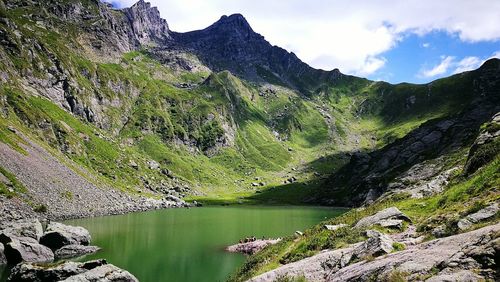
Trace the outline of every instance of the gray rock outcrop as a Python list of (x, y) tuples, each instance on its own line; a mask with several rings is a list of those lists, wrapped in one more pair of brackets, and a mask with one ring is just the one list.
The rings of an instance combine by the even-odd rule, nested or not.
[(83, 263), (73, 262), (67, 262), (54, 266), (47, 267), (29, 263), (20, 264), (13, 268), (11, 274), (7, 281), (26, 282), (71, 281), (85, 282), (96, 281), (108, 282), (107, 281), (135, 282), (138, 281), (132, 274), (106, 262), (105, 260), (96, 260)]
[(54, 255), (52, 251), (48, 248), (38, 243), (38, 241), (30, 237), (17, 237), (9, 235), (2, 233), (0, 236), (0, 243), (4, 244), (5, 251), (5, 256), (9, 264), (16, 264), (22, 262), (52, 262), (54, 259)]
[(72, 258), (82, 256), (88, 254), (94, 253), (100, 250), (100, 248), (96, 246), (71, 245), (66, 245), (59, 249), (54, 252), (55, 258), (57, 259), (61, 259)]
[(89, 245), (91, 240), (90, 233), (85, 228), (66, 225), (59, 223), (55, 222), (51, 222), (47, 227), (46, 231), (40, 240), (40, 243), (54, 250), (60, 249), (62, 247), (68, 245)]
[(150, 3), (140, 0), (131, 7), (123, 10), (129, 20), (131, 26), (136, 40), (143, 45), (154, 43), (164, 43), (171, 38), (169, 28), (166, 20), (162, 19), (158, 10), (156, 7), (151, 7)]
[(353, 252), (356, 247), (361, 244), (356, 244), (350, 247), (342, 249), (330, 251), (324, 251), (314, 256), (299, 261), (284, 265), (278, 268), (255, 277), (249, 280), (252, 282), (259, 282), (276, 281), (281, 277), (304, 277), (308, 281), (328, 281), (329, 275), (348, 265), (352, 257)]
[(497, 215), (500, 210), (499, 206), (500, 205), (496, 202), (489, 206), (474, 213), (467, 216), (459, 221), (457, 225), (460, 230), (464, 230), (470, 228), (473, 224), (481, 222), (481, 221), (489, 219)]
[(410, 222), (412, 221), (403, 213), (399, 209), (395, 207), (391, 207), (378, 212), (371, 216), (366, 217), (360, 220), (356, 223), (355, 228), (364, 228), (375, 225), (382, 225), (391, 226), (398, 225), (400, 222), (392, 221), (387, 220), (402, 220)]
[(42, 225), (38, 219), (29, 219), (25, 220), (21, 220), (10, 222), (6, 222), (1, 232), (15, 236), (20, 237), (29, 237), (34, 239), (38, 241), (43, 234), (43, 230)]
[(390, 237), (380, 232), (373, 230), (368, 230), (366, 233), (369, 238), (354, 250), (354, 256), (361, 259), (369, 257), (374, 257), (379, 256), (385, 254), (391, 253), (394, 249), (392, 245), (394, 242)]
[[(255, 282), (273, 281), (280, 277), (299, 277), (303, 276), (309, 281), (387, 281), (389, 276), (396, 271), (405, 274), (408, 281), (418, 281), (421, 276), (433, 276), (430, 281), (459, 281), (496, 280), (494, 270), (498, 268), (498, 254), (500, 250), (500, 223), (473, 231), (418, 244), (402, 251), (396, 252), (367, 261), (362, 261), (349, 264), (352, 254), (363, 245), (358, 243), (347, 248), (330, 251), (324, 251), (314, 256), (282, 266), (276, 269), (257, 276), (249, 280)], [(326, 267), (333, 264), (335, 267)], [(468, 277), (472, 280), (462, 279)]]

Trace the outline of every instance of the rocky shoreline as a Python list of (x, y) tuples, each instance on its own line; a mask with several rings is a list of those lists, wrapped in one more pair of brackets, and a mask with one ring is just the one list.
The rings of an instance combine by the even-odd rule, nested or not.
[(113, 265), (109, 264), (104, 260), (98, 260), (81, 263), (63, 261), (63, 259), (75, 258), (99, 251), (99, 247), (90, 245), (91, 237), (89, 231), (82, 227), (66, 225), (56, 222), (49, 222), (44, 228), (41, 222), (35, 219), (17, 221), (4, 225), (0, 231), (0, 265), (4, 264), (13, 266), (7, 281), (79, 281), (84, 282), (89, 281), (115, 281), (134, 282), (139, 281), (133, 275)]
[[(122, 214), (152, 210), (170, 208), (186, 207), (191, 206), (181, 199), (172, 195), (167, 195), (155, 193), (154, 196), (164, 197), (160, 199), (149, 198), (140, 194), (141, 190), (136, 194), (127, 193), (102, 184), (88, 171), (74, 163), (70, 166), (66, 165), (40, 145), (18, 132), (17, 134), (27, 143), (21, 145), (28, 154), (23, 154), (0, 142), (0, 166), (16, 175), (17, 181), (23, 185), (25, 190), (15, 196), (7, 197), (0, 194), (0, 228), (4, 223), (24, 219), (37, 218), (41, 220), (55, 220), (59, 221), (73, 219)], [(13, 183), (0, 172), (0, 181), (13, 190)]]
[(32, 207), (27, 204), (20, 199), (9, 199), (0, 195), (0, 227), (11, 222), (24, 219), (32, 219), (37, 218), (43, 221), (49, 220), (60, 221), (75, 219), (96, 217), (103, 216), (117, 215), (163, 209), (174, 208), (192, 207), (193, 205), (183, 201), (176, 202), (163, 199), (158, 200), (149, 198), (141, 198), (135, 199), (131, 197), (129, 201), (123, 202), (121, 206), (117, 205), (116, 207), (111, 209), (89, 210), (79, 210), (70, 212), (60, 211), (52, 211), (50, 214), (41, 212), (35, 212)]

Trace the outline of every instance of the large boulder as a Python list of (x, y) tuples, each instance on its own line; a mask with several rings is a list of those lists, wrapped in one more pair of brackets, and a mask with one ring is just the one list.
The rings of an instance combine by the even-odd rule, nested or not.
[[(371, 216), (366, 217), (358, 221), (354, 228), (364, 228), (369, 227), (375, 225), (385, 225), (388, 223), (387, 220), (402, 220), (410, 222), (412, 221), (403, 213), (399, 209), (395, 207), (390, 207), (379, 212)], [(397, 226), (400, 223), (392, 221), (391, 223), (396, 223)]]
[(55, 222), (51, 222), (47, 227), (45, 234), (40, 238), (40, 243), (54, 250), (60, 249), (62, 247), (68, 245), (90, 245), (91, 237), (89, 231), (82, 227), (78, 227), (66, 225), (59, 223)]
[(393, 245), (394, 241), (388, 236), (380, 232), (373, 230), (368, 230), (366, 233), (368, 239), (354, 250), (354, 256), (358, 258), (376, 257), (381, 255), (390, 253), (394, 250)]
[(16, 264), (22, 262), (50, 262), (54, 260), (54, 255), (52, 251), (48, 248), (40, 244), (34, 239), (30, 237), (17, 237), (11, 236), (4, 234), (0, 234), (0, 243), (4, 244), (5, 250), (5, 256), (9, 264)]
[(61, 259), (72, 258), (82, 256), (88, 254), (94, 253), (100, 250), (100, 248), (96, 246), (71, 245), (67, 245), (55, 251), (55, 255), (56, 259)]
[(459, 221), (457, 225), (460, 230), (464, 230), (469, 228), (474, 224), (491, 218), (497, 215), (497, 214), (500, 210), (499, 204), (495, 202), (489, 206), (483, 209), (482, 209), (475, 213), (469, 215)]
[(4, 252), (4, 246), (1, 242), (0, 244), (0, 265), (2, 265), (7, 264), (7, 260)]
[(11, 274), (7, 281), (28, 282), (69, 281), (79, 282), (102, 281), (134, 282), (139, 281), (132, 274), (106, 262), (105, 260), (96, 260), (83, 263), (75, 262), (67, 262), (54, 266), (47, 267), (29, 263), (20, 264), (13, 268)]
[(101, 266), (97, 267), (90, 270), (74, 276), (72, 276), (60, 282), (83, 282), (106, 281), (132, 282), (138, 282), (139, 280), (134, 276), (130, 273), (111, 264)]
[(41, 237), (43, 233), (42, 225), (38, 219), (30, 219), (26, 220), (22, 220), (10, 222), (5, 223), (2, 231), (0, 232), (9, 234), (13, 235), (17, 237), (29, 237), (34, 239), (38, 241)]

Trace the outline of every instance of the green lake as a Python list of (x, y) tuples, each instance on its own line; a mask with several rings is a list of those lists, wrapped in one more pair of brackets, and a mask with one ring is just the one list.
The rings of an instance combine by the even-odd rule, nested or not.
[(346, 210), (340, 209), (309, 207), (273, 207), (250, 206), (246, 207), (209, 207), (186, 209), (172, 209), (113, 216), (66, 221), (67, 224), (83, 226), (89, 230), (93, 239), (92, 244), (103, 248), (99, 253), (82, 258), (86, 260), (104, 258), (111, 263), (127, 270), (136, 276), (141, 282), (174, 281), (224, 281), (242, 265), (245, 259), (244, 255), (224, 252), (224, 247), (236, 243), (242, 238), (250, 236), (275, 238), (293, 234), (297, 230), (303, 230), (326, 219), (338, 216)]

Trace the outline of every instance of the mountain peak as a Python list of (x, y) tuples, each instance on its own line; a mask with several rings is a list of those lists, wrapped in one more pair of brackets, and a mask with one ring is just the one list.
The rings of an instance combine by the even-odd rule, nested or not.
[(156, 7), (152, 7), (150, 3), (143, 0), (140, 0), (129, 8), (123, 9), (128, 18), (136, 35), (138, 41), (142, 44), (146, 44), (154, 42), (164, 42), (170, 38), (170, 31), (166, 20), (162, 19), (159, 11)]
[(222, 28), (220, 27), (225, 28), (238, 29), (248, 31), (253, 31), (250, 25), (243, 15), (236, 13), (237, 14), (232, 14), (228, 16), (227, 15), (223, 15), (218, 21), (214, 23), (211, 27)]

